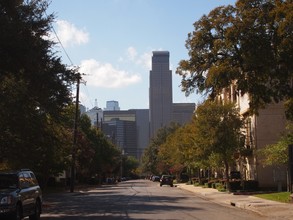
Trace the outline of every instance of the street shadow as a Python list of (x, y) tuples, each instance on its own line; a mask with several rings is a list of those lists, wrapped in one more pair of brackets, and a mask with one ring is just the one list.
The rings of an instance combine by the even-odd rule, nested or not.
[(146, 215), (151, 214), (155, 214), (163, 212), (170, 212), (176, 210), (180, 210), (186, 212), (197, 210), (202, 210), (193, 206), (189, 207), (183, 206), (182, 204), (186, 198), (185, 196), (178, 196), (174, 197), (154, 195), (148, 196), (136, 194), (135, 190), (132, 194), (123, 194), (115, 193), (116, 189), (121, 191), (121, 188), (128, 188), (135, 184), (135, 187), (139, 187), (140, 183), (135, 183), (125, 183), (121, 185), (113, 186), (101, 187), (96, 190), (92, 190), (88, 192), (71, 194), (64, 194), (57, 196), (45, 198), (43, 213), (41, 219), (45, 220), (54, 219), (66, 220), (69, 219), (73, 220), (77, 219), (81, 220), (88, 219), (88, 220), (95, 219), (101, 219), (106, 220), (110, 219), (114, 220), (119, 219), (136, 219), (129, 216), (128, 212), (137, 216), (142, 213)]

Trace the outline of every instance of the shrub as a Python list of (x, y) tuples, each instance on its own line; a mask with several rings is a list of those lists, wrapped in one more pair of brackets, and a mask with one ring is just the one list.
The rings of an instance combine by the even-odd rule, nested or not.
[(215, 186), (217, 190), (221, 192), (225, 192), (226, 190), (225, 185), (221, 183), (215, 183)]
[(233, 191), (241, 190), (241, 181), (231, 181), (229, 182), (230, 186), (230, 190)]
[(195, 186), (200, 186), (199, 182), (196, 182), (192, 184)]
[(258, 182), (259, 181), (253, 180), (244, 180), (246, 181), (242, 181), (241, 184), (242, 189), (248, 191), (257, 191), (259, 189)]

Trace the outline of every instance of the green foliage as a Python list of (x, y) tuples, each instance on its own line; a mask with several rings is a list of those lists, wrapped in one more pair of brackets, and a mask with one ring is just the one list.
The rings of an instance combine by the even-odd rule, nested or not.
[(123, 176), (128, 177), (135, 176), (139, 175), (137, 173), (137, 169), (139, 166), (139, 162), (135, 157), (131, 156), (125, 156), (127, 157), (123, 157), (123, 165), (122, 163), (123, 169)]
[(281, 137), (277, 143), (269, 145), (264, 148), (259, 150), (257, 153), (262, 162), (265, 166), (270, 166), (272, 165), (277, 166), (284, 165), (288, 164), (288, 145), (293, 143), (293, 126), (292, 122), (287, 125), (286, 130), (286, 131)]
[(197, 129), (197, 136), (202, 136), (197, 139), (199, 145), (203, 147), (204, 151), (202, 156), (208, 157), (214, 154), (220, 155), (222, 160), (224, 159), (230, 161), (232, 160), (232, 156), (236, 151), (240, 149), (242, 145), (241, 139), (242, 133), (241, 135), (240, 129), (243, 125), (241, 120), (239, 116), (238, 110), (231, 104), (223, 104), (214, 102), (209, 100), (199, 106), (196, 112), (196, 116), (195, 125)]
[(54, 16), (46, 16), (45, 11), (47, 7), (47, 1), (0, 1), (0, 27), (1, 31), (0, 40), (0, 128), (0, 153), (2, 160), (12, 168), (20, 168), (27, 167), (35, 170), (36, 173), (53, 174), (60, 172), (60, 169), (64, 168), (60, 158), (66, 156), (68, 130), (64, 128), (64, 124), (60, 123), (64, 109), (67, 105), (71, 103), (71, 97), (69, 87), (74, 81), (75, 74), (74, 71), (68, 70), (51, 51), (52, 42), (45, 39)]
[(234, 154), (242, 149), (243, 145), (243, 137), (241, 130), (243, 123), (239, 116), (238, 110), (231, 104), (225, 104), (214, 102), (209, 100), (198, 106), (193, 120), (189, 123), (180, 127), (174, 127), (177, 129), (169, 129), (170, 132), (166, 132), (166, 128), (162, 129), (158, 136), (145, 151), (144, 158), (145, 170), (155, 174), (158, 173), (172, 173), (178, 175), (185, 169), (191, 170), (197, 168), (215, 168), (224, 167), (227, 173), (229, 169), (229, 165), (234, 161)]
[(145, 150), (142, 159), (142, 171), (147, 173), (158, 174), (165, 172), (169, 173), (168, 172), (168, 167), (164, 166), (167, 164), (162, 163), (158, 157), (158, 153), (161, 145), (163, 145), (166, 141), (168, 137), (168, 136), (172, 134), (178, 129), (179, 125), (174, 123), (170, 123), (172, 124), (168, 127), (164, 127), (158, 130), (157, 135), (157, 136), (152, 139), (149, 145)]
[(276, 102), (292, 98), (293, 90), (291, 83), (293, 71), (292, 56), (293, 58), (293, 20), (292, 16), (293, 6), (293, 2), (287, 0), (283, 1), (275, 0), (264, 1), (260, 0), (238, 0), (235, 6), (224, 6), (216, 8), (199, 20), (194, 23), (194, 31), (188, 34), (188, 38), (186, 42), (186, 47), (189, 52), (189, 59), (180, 62), (176, 72), (182, 76), (182, 90), (188, 95), (194, 91), (208, 94), (213, 98), (233, 82), (236, 83), (237, 92), (242, 94), (247, 93), (250, 95), (250, 108), (252, 112), (256, 111), (267, 103)]
[[(0, 147), (0, 167), (4, 169), (31, 168), (45, 184), (50, 175), (57, 175), (63, 171), (68, 169), (70, 165), (73, 146), (73, 133), (75, 110), (72, 100), (71, 87), (76, 81), (78, 75), (77, 70), (69, 68), (61, 63), (61, 59), (54, 54), (53, 47), (54, 43), (48, 39), (51, 24), (54, 19), (54, 15), (45, 15), (48, 4), (47, 0), (31, 1), (18, 1), (0, 1), (0, 27), (1, 31), (0, 40)], [(112, 172), (119, 166), (120, 151), (109, 142), (100, 131), (92, 128), (89, 119), (82, 115), (78, 122), (76, 154), (76, 164), (78, 175), (90, 177), (93, 173)]]
[(101, 176), (111, 174), (114, 172), (119, 172), (120, 165), (121, 161), (121, 154), (120, 150), (111, 143), (110, 143), (106, 137), (101, 131), (96, 128), (91, 126), (90, 118), (86, 115), (82, 115), (79, 121), (79, 135), (77, 143), (77, 171), (80, 177), (87, 178), (98, 175)]
[(286, 118), (291, 121), (293, 121), (293, 98), (288, 99), (285, 103), (285, 110)]
[(211, 166), (214, 166), (214, 168), (220, 167), (224, 164), (225, 171), (227, 177), (228, 175), (229, 166), (234, 160), (234, 153), (238, 152), (243, 146), (241, 129), (243, 125), (243, 123), (239, 116), (239, 111), (231, 104), (224, 104), (215, 102), (208, 100), (201, 105), (197, 108), (196, 113), (196, 117), (194, 121), (194, 125), (196, 128), (197, 133), (195, 135), (197, 145), (202, 147), (201, 160), (208, 162), (214, 161), (211, 163), (207, 163)]

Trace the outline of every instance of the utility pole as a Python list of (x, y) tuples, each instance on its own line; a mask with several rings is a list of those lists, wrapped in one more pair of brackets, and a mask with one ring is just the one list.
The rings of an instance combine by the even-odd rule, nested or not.
[(291, 192), (291, 197), (292, 199), (293, 191), (293, 144), (289, 144), (291, 145), (288, 145), (288, 179), (287, 183), (288, 181), (287, 187), (289, 192)]
[(76, 95), (75, 112), (74, 129), (73, 138), (72, 155), (71, 170), (70, 187), (70, 192), (74, 192), (75, 180), (75, 170), (76, 152), (77, 134), (77, 129), (79, 113), (79, 91), (80, 81), (81, 77), (79, 72), (77, 75), (77, 82)]

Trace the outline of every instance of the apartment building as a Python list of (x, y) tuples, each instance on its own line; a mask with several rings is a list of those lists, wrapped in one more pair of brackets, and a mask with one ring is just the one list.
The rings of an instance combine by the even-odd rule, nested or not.
[(249, 105), (249, 95), (247, 94), (241, 95), (236, 93), (233, 84), (230, 88), (224, 89), (219, 97), (224, 102), (235, 102), (239, 110), (241, 115), (245, 120), (245, 147), (246, 149), (243, 154), (236, 157), (236, 167), (241, 173), (243, 178), (247, 180), (257, 180), (260, 187), (267, 188), (286, 188), (287, 182), (287, 178), (286, 167), (282, 167), (264, 166), (262, 162), (262, 155), (255, 153), (259, 150), (264, 148), (268, 145), (276, 143), (279, 139), (282, 132), (284, 132), (286, 123), (285, 112), (283, 103), (278, 103), (268, 104), (264, 109), (260, 109), (257, 115), (248, 115)]

